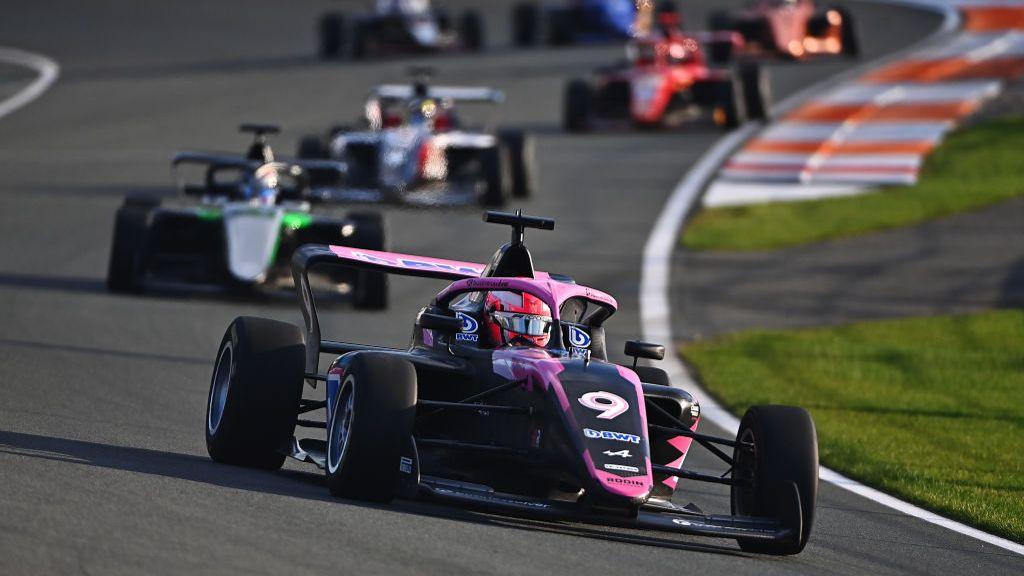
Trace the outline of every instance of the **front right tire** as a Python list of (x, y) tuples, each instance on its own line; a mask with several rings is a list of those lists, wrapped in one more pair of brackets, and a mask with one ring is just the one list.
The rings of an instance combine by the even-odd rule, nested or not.
[(211, 380), (206, 422), (206, 442), (209, 455), (214, 461), (241, 466), (271, 470), (280, 468), (294, 433), (304, 378), (305, 352), (302, 331), (292, 324), (257, 317), (238, 317), (230, 324), (221, 342)]

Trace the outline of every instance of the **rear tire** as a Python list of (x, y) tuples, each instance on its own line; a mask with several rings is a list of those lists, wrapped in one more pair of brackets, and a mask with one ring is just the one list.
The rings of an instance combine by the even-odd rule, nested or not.
[(738, 539), (739, 546), (746, 551), (778, 555), (798, 554), (805, 546), (814, 521), (818, 480), (818, 450), (816, 430), (811, 416), (802, 408), (787, 406), (770, 405), (750, 407), (742, 419), (736, 442), (748, 444), (753, 447), (737, 446), (734, 452), (735, 466), (734, 478), (752, 481), (752, 488), (732, 486), (731, 491), (731, 507), (733, 515), (776, 518), (795, 531), (792, 541), (776, 542)]
[(841, 26), (841, 34), (842, 54), (848, 57), (855, 58), (859, 57), (861, 52), (859, 40), (856, 31), (854, 20), (850, 12), (845, 8), (839, 7), (832, 8), (837, 11), (841, 16), (842, 21)]
[(744, 123), (747, 118), (742, 83), (735, 73), (730, 79), (718, 82), (715, 87), (716, 91), (716, 112), (721, 111), (720, 125), (727, 129), (733, 129)]
[(552, 46), (564, 46), (572, 44), (575, 38), (574, 29), (573, 12), (569, 10), (553, 10), (548, 13), (548, 44)]
[(729, 10), (714, 10), (709, 15), (707, 19), (707, 28), (711, 31), (727, 31), (736, 29)]
[(486, 189), (481, 198), (482, 205), (489, 207), (503, 207), (507, 202), (511, 185), (511, 177), (509, 169), (509, 153), (500, 140), (494, 148), (481, 150), (481, 166)]
[(764, 120), (770, 117), (771, 95), (770, 83), (767, 71), (756, 62), (745, 62), (738, 68), (738, 76), (741, 83), (747, 119)]
[(484, 45), (484, 35), (483, 22), (478, 12), (474, 11), (467, 11), (462, 16), (459, 23), (459, 31), (462, 42), (466, 49), (473, 52), (477, 52), (483, 49)]
[(352, 48), (352, 58), (355, 60), (361, 60), (367, 58), (367, 40), (369, 33), (367, 25), (363, 22), (357, 21), (353, 29)]
[(564, 97), (563, 110), (563, 122), (565, 130), (572, 132), (585, 132), (591, 130), (591, 121), (593, 101), (593, 90), (587, 81), (580, 79), (574, 79), (567, 85)]
[(344, 16), (339, 13), (328, 13), (321, 16), (318, 25), (318, 50), (320, 58), (325, 60), (342, 58), (344, 56), (345, 46), (345, 23)]
[(301, 138), (296, 154), (299, 159), (324, 159), (328, 158), (327, 148), (322, 138), (317, 135), (308, 135)]
[(531, 47), (536, 45), (539, 37), (540, 9), (536, 4), (528, 2), (516, 4), (513, 10), (512, 19), (513, 24), (512, 37), (513, 45), (519, 47)]
[(533, 138), (519, 130), (506, 130), (499, 134), (499, 140), (503, 142), (508, 152), (511, 180), (511, 192), (513, 197), (520, 198), (528, 198), (536, 191), (535, 152)]
[(280, 468), (283, 463), (286, 451), (293, 438), (303, 384), (305, 353), (302, 331), (294, 325), (262, 318), (238, 317), (230, 324), (221, 342), (211, 382), (206, 421), (206, 442), (209, 455), (215, 461), (235, 465), (272, 470)]
[(159, 199), (148, 195), (134, 194), (128, 196), (116, 214), (111, 250), (108, 266), (107, 281), (108, 290), (117, 293), (127, 293), (137, 291), (140, 287), (149, 226), (150, 213), (160, 204)]
[(417, 382), (415, 370), (411, 363), (398, 357), (368, 353), (358, 353), (349, 364), (334, 405), (328, 425), (328, 441), (326, 465), (326, 483), (333, 496), (386, 503), (394, 498), (398, 486), (400, 459), (405, 445), (412, 435), (417, 399)]
[[(389, 292), (388, 275), (382, 272), (358, 269), (355, 274), (352, 293), (352, 302), (355, 309), (378, 310), (387, 308)], [(372, 212), (350, 214), (349, 218), (355, 226), (355, 232), (349, 245), (356, 247), (370, 250), (385, 251), (387, 247), (385, 223), (381, 214)]]

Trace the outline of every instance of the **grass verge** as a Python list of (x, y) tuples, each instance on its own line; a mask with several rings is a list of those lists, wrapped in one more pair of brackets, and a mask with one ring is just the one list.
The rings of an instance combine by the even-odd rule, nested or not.
[(772, 332), (752, 331), (685, 346), (682, 353), (698, 369), (707, 388), (738, 416), (750, 405), (774, 403), (803, 406), (812, 413), (818, 429), (822, 464), (901, 498), (1018, 542), (1024, 542), (1024, 346), (1024, 310), (1004, 310), (971, 315), (857, 323), (841, 327)]
[(954, 133), (926, 159), (919, 183), (908, 187), (891, 187), (859, 196), (808, 201), (706, 209), (698, 213), (688, 225), (682, 240), (686, 247), (694, 249), (745, 250), (773, 249), (846, 237), (862, 233), (910, 225), (982, 207), (1024, 194), (1024, 164), (1021, 160), (1021, 152), (1024, 148), (1024, 116), (988, 121)]

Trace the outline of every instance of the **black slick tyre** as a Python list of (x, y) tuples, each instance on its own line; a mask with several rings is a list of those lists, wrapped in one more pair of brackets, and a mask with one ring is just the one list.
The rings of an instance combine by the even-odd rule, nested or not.
[(511, 176), (509, 168), (508, 150), (500, 140), (494, 148), (481, 150), (480, 163), (485, 189), (481, 197), (482, 206), (493, 207), (503, 207), (507, 202), (511, 185)]
[[(387, 307), (389, 299), (389, 287), (387, 274), (380, 272), (360, 269), (356, 271), (352, 289), (352, 306), (358, 309), (371, 310), (381, 310)], [(355, 232), (349, 240), (349, 245), (370, 250), (385, 251), (387, 247), (386, 228), (382, 215), (375, 212), (359, 212), (350, 214), (348, 218), (354, 226)]]
[(770, 83), (767, 70), (755, 62), (742, 62), (738, 68), (738, 77), (742, 85), (743, 98), (747, 119), (764, 120), (770, 118), (771, 94)]
[(241, 466), (272, 470), (280, 468), (284, 460), (286, 451), (293, 437), (302, 390), (305, 358), (305, 350), (301, 329), (291, 324), (256, 317), (238, 317), (230, 324), (222, 340), (214, 367), (207, 407), (206, 442), (209, 455), (214, 461)]
[(327, 60), (341, 58), (344, 54), (345, 46), (345, 21), (343, 15), (336, 13), (328, 13), (322, 15), (318, 23), (318, 53), (321, 59)]
[(499, 135), (499, 140), (503, 142), (508, 152), (512, 196), (518, 198), (527, 198), (533, 195), (536, 188), (536, 166), (534, 142), (532, 138), (520, 130), (504, 130)]
[(115, 222), (107, 274), (107, 287), (111, 292), (124, 293), (136, 291), (140, 288), (148, 232), (150, 214), (159, 204), (159, 199), (148, 195), (129, 195), (115, 215)]
[(733, 74), (729, 79), (715, 83), (716, 92), (715, 109), (716, 122), (726, 129), (736, 128), (745, 122), (747, 118), (745, 99), (743, 92), (743, 86), (738, 74)]
[(317, 135), (307, 135), (300, 139), (296, 154), (299, 159), (325, 159), (328, 157), (327, 148), (322, 138)]
[(537, 44), (539, 37), (540, 15), (540, 9), (535, 3), (529, 2), (520, 2), (514, 6), (512, 16), (512, 26), (513, 24), (512, 37), (513, 45), (520, 47), (531, 47)]
[(563, 124), (566, 131), (573, 132), (585, 132), (591, 129), (591, 121), (593, 102), (593, 90), (587, 81), (580, 79), (572, 79), (566, 87), (563, 102)]
[(841, 38), (842, 54), (848, 57), (855, 58), (860, 56), (861, 52), (860, 43), (856, 32), (855, 23), (852, 15), (846, 8), (840, 7), (831, 8), (841, 15), (841, 23), (840, 34)]
[(484, 31), (482, 18), (478, 12), (472, 10), (463, 13), (459, 21), (459, 32), (463, 46), (469, 51), (477, 52), (483, 49), (484, 45)]
[(738, 445), (734, 452), (734, 478), (748, 485), (731, 487), (731, 506), (733, 515), (775, 518), (792, 531), (791, 540), (773, 541), (738, 539), (739, 546), (746, 551), (777, 555), (789, 555), (799, 553), (805, 546), (814, 522), (818, 482), (818, 450), (816, 429), (809, 413), (801, 408), (788, 406), (768, 405), (751, 407), (742, 418), (737, 438)]
[(359, 353), (351, 360), (335, 400), (327, 428), (328, 444), (325, 470), (327, 487), (334, 496), (377, 502), (388, 502), (394, 498), (398, 483), (401, 453), (412, 434), (417, 396), (417, 382), (415, 368), (403, 358), (381, 354)]

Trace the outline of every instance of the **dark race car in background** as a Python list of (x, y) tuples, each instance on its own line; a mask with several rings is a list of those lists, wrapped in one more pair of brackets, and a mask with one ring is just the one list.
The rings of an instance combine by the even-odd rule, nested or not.
[(518, 129), (496, 130), (493, 112), (482, 127), (471, 128), (459, 107), (469, 104), (497, 105), (505, 101), (501, 91), (478, 87), (432, 86), (420, 81), (410, 84), (381, 85), (374, 88), (365, 106), (367, 128), (360, 131), (337, 125), (324, 136), (314, 135), (302, 138), (297, 155), (303, 159), (328, 159), (344, 163), (346, 171), (310, 171), (314, 195), (338, 200), (397, 203), (426, 206), (477, 203), (487, 206), (502, 206), (510, 197), (525, 198), (533, 194), (537, 187), (532, 137)]
[(630, 41), (626, 47), (627, 59), (620, 65), (596, 70), (593, 79), (573, 79), (566, 85), (563, 104), (563, 124), (566, 130), (580, 132), (623, 124), (643, 128), (672, 128), (698, 118), (710, 118), (718, 125), (729, 128), (736, 127), (748, 119), (764, 119), (770, 114), (771, 94), (766, 71), (755, 62), (743, 62), (731, 67), (714, 67), (731, 60), (733, 52), (743, 44), (737, 33), (730, 32), (684, 33), (679, 17), (672, 12), (658, 15), (658, 26), (645, 36)]
[[(244, 125), (241, 130), (254, 133), (255, 140), (245, 156), (188, 152), (177, 154), (172, 161), (182, 196), (179, 201), (166, 203), (156, 196), (137, 194), (128, 196), (116, 216), (107, 280), (109, 289), (116, 292), (139, 292), (155, 286), (212, 285), (246, 293), (290, 287), (292, 278), (288, 264), (294, 251), (303, 244), (324, 242), (369, 249), (385, 249), (386, 243), (385, 225), (380, 213), (367, 212), (339, 215), (326, 212), (322, 201), (310, 194), (305, 171), (314, 168), (321, 171), (344, 169), (337, 162), (276, 162), (265, 135), (279, 131), (275, 126)], [(387, 284), (385, 274), (347, 271), (337, 271), (317, 278), (322, 291), (349, 293), (354, 307), (381, 309), (387, 305)], [(188, 171), (198, 172), (191, 179)]]
[[(595, 43), (626, 40), (637, 35), (639, 28), (645, 27), (644, 20), (652, 16), (646, 9), (638, 11), (636, 0), (567, 0), (553, 3), (523, 2), (516, 4), (511, 15), (513, 44), (522, 47), (534, 46), (542, 42), (552, 46), (561, 46), (584, 43)], [(677, 12), (675, 2), (668, 0), (659, 0), (650, 6), (659, 14)]]
[(726, 31), (735, 31), (741, 34), (744, 40), (743, 54), (750, 56), (774, 56), (793, 59), (803, 59), (816, 56), (831, 55), (858, 56), (860, 50), (852, 16), (845, 8), (836, 6), (822, 7), (812, 0), (753, 0), (745, 8), (738, 10), (717, 10), (709, 16), (708, 25), (711, 30)]
[(484, 45), (484, 23), (476, 10), (465, 10), (455, 22), (448, 12), (431, 6), (430, 0), (377, 0), (372, 14), (355, 17), (350, 25), (344, 14), (334, 11), (322, 15), (318, 24), (318, 51), (321, 58), (332, 59), (350, 56), (355, 60), (382, 56), (408, 54), (425, 54), (449, 51), (480, 51)]
[[(736, 539), (743, 550), (775, 554), (796, 554), (804, 548), (814, 523), (818, 477), (817, 435), (809, 413), (797, 407), (756, 405), (748, 410), (734, 439), (699, 433), (700, 407), (689, 393), (672, 386), (665, 371), (649, 366), (618, 365), (608, 360), (604, 324), (617, 308), (615, 298), (564, 276), (536, 271), (524, 241), (524, 228), (554, 229), (554, 220), (490, 212), (484, 220), (513, 226), (512, 240), (498, 249), (488, 265), (336, 246), (305, 246), (296, 253), (292, 265), (306, 327), (256, 317), (238, 317), (228, 327), (218, 352), (211, 381), (205, 426), (208, 451), (214, 461), (271, 470), (280, 468), (287, 456), (323, 468), (332, 495), (384, 503), (396, 497), (429, 499), (504, 513)], [(323, 339), (308, 274), (322, 267), (347, 267), (452, 281), (419, 312), (408, 348), (400, 349)], [(731, 486), (731, 513), (711, 514), (680, 498), (702, 481)], [(544, 316), (499, 312), (484, 305), (495, 292), (543, 302)], [(723, 460), (724, 474), (710, 474), (685, 468), (684, 461), (694, 442)], [(631, 341), (624, 346), (628, 357), (661, 360), (664, 346)], [(521, 334), (544, 335), (544, 342), (493, 338), (495, 323)], [(326, 432), (327, 441), (295, 435), (296, 427)], [(304, 384), (323, 390), (316, 398), (303, 398)], [(321, 371), (321, 354), (335, 356), (326, 371)]]

